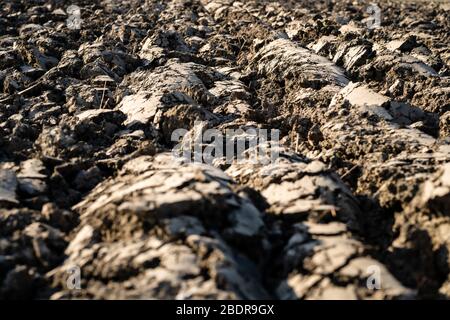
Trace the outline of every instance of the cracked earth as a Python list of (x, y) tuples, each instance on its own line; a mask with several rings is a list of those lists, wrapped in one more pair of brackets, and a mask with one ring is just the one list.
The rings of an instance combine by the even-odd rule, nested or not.
[[(450, 295), (450, 8), (449, 2), (377, 1), (381, 12), (381, 27), (369, 28), (371, 1), (328, 1), (134, 0), (123, 1), (5, 0), (0, 2), (0, 299), (448, 299)], [(279, 157), (270, 163), (227, 162), (217, 157), (211, 164), (180, 162), (172, 156), (172, 133), (181, 127), (193, 134), (209, 129), (277, 129), (280, 133)], [(81, 18), (79, 28), (68, 25), (68, 6), (77, 4)], [(80, 290), (68, 289), (67, 280), (75, 266), (81, 271)], [(372, 269), (378, 272), (380, 287), (375, 289), (367, 285)]]

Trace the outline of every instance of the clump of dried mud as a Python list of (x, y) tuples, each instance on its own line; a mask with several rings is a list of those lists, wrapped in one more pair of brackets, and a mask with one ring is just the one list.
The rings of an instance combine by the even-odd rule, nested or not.
[[(380, 1), (381, 27), (370, 28), (369, 1), (328, 1), (132, 0), (124, 1), (4, 0), (0, 7), (0, 298), (84, 298), (107, 299), (126, 298), (195, 299), (447, 299), (450, 295), (450, 46), (450, 5), (440, 2)], [(212, 165), (177, 162), (171, 155), (171, 133), (180, 127), (192, 131), (198, 126), (220, 130), (256, 128), (277, 129), (281, 132), (280, 157), (270, 164), (226, 163), (218, 158)], [(81, 290), (71, 290), (66, 283), (74, 266), (81, 271)], [(373, 268), (379, 272), (381, 288), (374, 289), (366, 284)], [(77, 5), (80, 11), (79, 30), (72, 24), (74, 11), (68, 6)]]

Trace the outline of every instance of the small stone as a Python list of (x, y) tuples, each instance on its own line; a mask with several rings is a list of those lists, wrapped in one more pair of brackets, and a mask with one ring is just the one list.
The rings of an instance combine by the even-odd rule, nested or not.
[(6, 170), (0, 169), (0, 203), (8, 204), (9, 205), (14, 205), (19, 204), (16, 194), (17, 186), (18, 188), (18, 183), (16, 175), (12, 170)]

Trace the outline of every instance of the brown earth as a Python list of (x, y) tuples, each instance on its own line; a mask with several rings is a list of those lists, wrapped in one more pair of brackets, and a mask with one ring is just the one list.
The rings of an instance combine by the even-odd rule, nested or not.
[[(450, 297), (450, 7), (447, 2), (379, 1), (381, 26), (371, 29), (370, 1), (325, 0), (281, 1), (180, 0), (76, 1), (54, 0), (6, 0), (0, 2), (0, 299), (63, 299), (80, 298), (111, 299), (446, 299)], [(173, 131), (182, 127), (193, 137), (209, 129), (276, 129), (280, 131), (279, 157), (271, 163), (229, 163), (217, 155), (210, 165), (178, 161), (171, 156)], [(66, 285), (74, 266), (81, 271), (81, 289), (71, 289)], [(75, 16), (68, 6), (77, 5), (81, 14), (79, 30), (66, 22)], [(381, 288), (374, 289), (367, 285), (373, 269), (379, 271)]]

